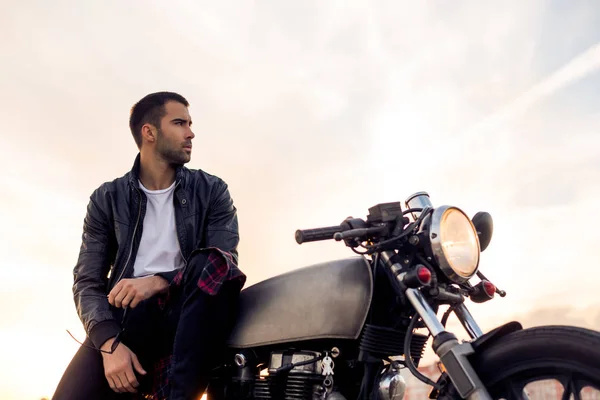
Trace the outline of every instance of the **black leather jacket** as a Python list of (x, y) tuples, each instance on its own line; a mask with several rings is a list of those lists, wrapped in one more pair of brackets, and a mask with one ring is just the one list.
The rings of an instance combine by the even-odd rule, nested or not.
[[(140, 157), (138, 153), (132, 170), (120, 178), (103, 184), (91, 194), (84, 223), (81, 247), (78, 260), (73, 272), (74, 276), (73, 295), (78, 314), (91, 341), (98, 348), (108, 339), (118, 334), (120, 330), (119, 322), (114, 318), (113, 309), (108, 302), (107, 295), (118, 281), (132, 276), (134, 263), (141, 238), (147, 199), (138, 184)], [(237, 213), (225, 182), (219, 178), (199, 170), (192, 170), (181, 166), (176, 173), (176, 185), (174, 195), (174, 205), (177, 234), (183, 257), (186, 263), (192, 251), (197, 248), (216, 247), (232, 254), (237, 264), (238, 226)], [(160, 274), (170, 282), (177, 271), (173, 273)]]

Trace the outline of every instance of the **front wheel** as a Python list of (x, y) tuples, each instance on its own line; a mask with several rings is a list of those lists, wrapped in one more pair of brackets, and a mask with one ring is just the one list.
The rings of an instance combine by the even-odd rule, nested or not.
[(493, 399), (565, 399), (600, 399), (600, 333), (582, 328), (559, 326), (544, 326), (514, 332), (498, 339), (479, 354), (473, 356), (471, 362)]

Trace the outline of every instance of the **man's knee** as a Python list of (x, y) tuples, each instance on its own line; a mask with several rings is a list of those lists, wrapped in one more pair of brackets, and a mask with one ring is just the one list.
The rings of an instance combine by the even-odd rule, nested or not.
[[(208, 268), (212, 268), (218, 270), (225, 267), (227, 261), (219, 259), (223, 256), (216, 251), (211, 252), (199, 252), (194, 254), (189, 260), (183, 275), (183, 279), (181, 285), (187, 291), (199, 288), (205, 292), (209, 291), (204, 289), (209, 285), (211, 288), (211, 292), (216, 291), (216, 293), (210, 293), (212, 297), (224, 293), (222, 296), (230, 297), (239, 295), (241, 288), (241, 283), (238, 279), (230, 280), (223, 279), (223, 277), (215, 278), (215, 275), (222, 275), (220, 274), (211, 274), (210, 270), (204, 271)], [(213, 279), (222, 279), (224, 280), (217, 286)]]
[(181, 285), (185, 287), (192, 286), (197, 286), (202, 274), (208, 263), (209, 259), (209, 253), (197, 252), (189, 259), (184, 271), (182, 280)]

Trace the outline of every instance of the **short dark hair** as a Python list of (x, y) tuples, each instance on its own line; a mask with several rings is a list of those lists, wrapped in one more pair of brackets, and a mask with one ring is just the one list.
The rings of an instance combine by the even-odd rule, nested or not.
[(137, 102), (131, 109), (129, 123), (130, 129), (138, 148), (141, 148), (142, 142), (141, 127), (147, 123), (149, 123), (160, 129), (160, 122), (162, 118), (166, 114), (165, 105), (168, 101), (175, 101), (189, 107), (188, 101), (182, 96), (176, 93), (163, 91), (149, 94)]

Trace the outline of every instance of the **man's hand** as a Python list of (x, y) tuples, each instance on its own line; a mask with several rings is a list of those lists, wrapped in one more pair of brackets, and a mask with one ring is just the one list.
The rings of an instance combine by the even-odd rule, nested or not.
[[(133, 369), (142, 375), (146, 374), (137, 357), (129, 348), (120, 342), (112, 354), (102, 353), (105, 376), (111, 389), (118, 393), (127, 393), (125, 392), (135, 393), (139, 384)], [(110, 338), (100, 348), (105, 351), (109, 351), (115, 338)]]
[(124, 279), (118, 282), (108, 295), (108, 300), (111, 305), (124, 308), (129, 307), (134, 308), (142, 301), (167, 290), (169, 285), (166, 279), (159, 276), (149, 276), (147, 277), (128, 279)]

